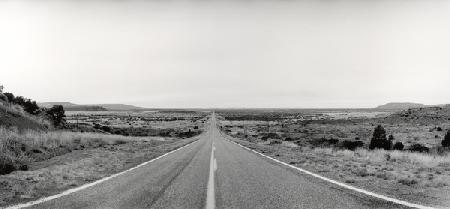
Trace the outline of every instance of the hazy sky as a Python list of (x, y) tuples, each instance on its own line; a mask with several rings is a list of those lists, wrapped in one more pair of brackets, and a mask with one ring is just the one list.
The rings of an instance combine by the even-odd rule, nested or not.
[(406, 101), (430, 104), (450, 103), (450, 1), (416, 0), (384, 0), (350, 1), (328, 0), (273, 0), (251, 1), (200, 0), (96, 1), (73, 0), (69, 1), (0, 1), (0, 84), (5, 85), (5, 90), (41, 101), (70, 101), (76, 103), (126, 103), (149, 107), (371, 107), (391, 101)]

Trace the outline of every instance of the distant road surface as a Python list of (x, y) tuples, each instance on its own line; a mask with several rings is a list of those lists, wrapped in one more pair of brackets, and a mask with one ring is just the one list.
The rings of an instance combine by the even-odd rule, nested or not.
[(96, 185), (80, 191), (29, 207), (35, 209), (48, 209), (52, 208), (77, 209), (83, 208), (104, 209), (184, 208), (188, 209), (203, 208), (238, 208), (247, 209), (256, 208), (261, 209), (294, 208), (341, 208), (345, 209), (360, 208), (405, 208), (400, 206), (345, 189), (304, 174), (258, 155), (242, 148), (224, 139), (217, 128), (214, 114), (207, 130), (198, 141), (190, 145), (139, 168)]

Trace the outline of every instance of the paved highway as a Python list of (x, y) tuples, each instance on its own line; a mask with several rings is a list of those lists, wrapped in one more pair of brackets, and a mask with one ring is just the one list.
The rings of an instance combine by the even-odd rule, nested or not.
[(244, 149), (228, 141), (219, 134), (214, 116), (207, 130), (198, 141), (177, 151), (124, 174), (83, 190), (29, 207), (35, 209), (63, 208), (67, 209), (84, 208), (100, 209), (169, 208), (241, 208), (245, 209), (256, 208), (260, 209), (299, 208), (403, 208), (397, 205), (345, 189), (313, 177), (305, 175), (300, 172)]

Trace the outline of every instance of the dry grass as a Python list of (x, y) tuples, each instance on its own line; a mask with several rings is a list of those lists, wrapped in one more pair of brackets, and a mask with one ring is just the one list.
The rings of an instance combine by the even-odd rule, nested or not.
[(0, 127), (0, 174), (8, 173), (14, 170), (22, 170), (27, 169), (27, 165), (31, 162), (44, 160), (49, 158), (67, 153), (73, 150), (93, 147), (93, 148), (106, 145), (123, 144), (132, 141), (144, 140), (146, 138), (138, 137), (128, 137), (116, 135), (110, 135), (94, 133), (85, 133), (61, 131), (46, 132), (29, 130), (20, 133), (17, 129)]
[[(66, 154), (42, 161), (31, 163), (31, 168), (27, 171), (16, 171), (6, 175), (0, 175), (0, 208), (7, 205), (14, 203), (33, 200), (37, 198), (54, 194), (70, 188), (82, 185), (127, 169), (154, 158), (192, 142), (198, 139), (198, 137), (185, 139), (169, 138), (162, 140), (158, 138), (150, 137), (140, 138), (132, 137), (108, 136), (97, 134), (62, 133), (63, 138), (67, 137), (66, 142), (73, 136), (82, 137), (82, 141), (105, 136), (104, 143), (119, 143), (114, 145), (108, 145), (90, 149), (76, 150)], [(59, 136), (60, 133), (49, 133), (53, 136)]]
[(41, 124), (45, 126), (50, 127), (51, 125), (51, 123), (47, 120), (42, 117), (32, 115), (25, 112), (21, 106), (12, 104), (8, 104), (6, 105), (0, 102), (0, 111), (6, 112), (10, 114), (19, 116), (25, 118), (38, 124)]
[(278, 144), (272, 145), (260, 143), (256, 143), (229, 137), (230, 139), (250, 148), (293, 165), (297, 166), (342, 182), (354, 185), (358, 187), (386, 195), (419, 203), (438, 206), (446, 205), (450, 205), (450, 158), (450, 154), (442, 155), (422, 153), (414, 153), (406, 151), (396, 151), (376, 150), (358, 149), (354, 151), (331, 148), (297, 147), (290, 147), (283, 144)]

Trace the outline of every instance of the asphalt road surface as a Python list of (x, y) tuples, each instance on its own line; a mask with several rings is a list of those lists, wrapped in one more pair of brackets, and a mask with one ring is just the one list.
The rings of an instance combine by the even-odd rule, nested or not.
[(216, 127), (216, 122), (214, 116), (207, 130), (198, 141), (190, 145), (139, 168), (96, 185), (68, 195), (29, 207), (42, 209), (59, 208), (69, 209), (81, 208), (104, 209), (115, 208), (119, 209), (146, 208), (241, 208), (245, 209), (256, 208), (264, 209), (293, 208), (401, 208), (404, 207), (347, 190), (313, 177), (305, 175), (293, 169), (257, 155), (234, 144), (223, 138)]

